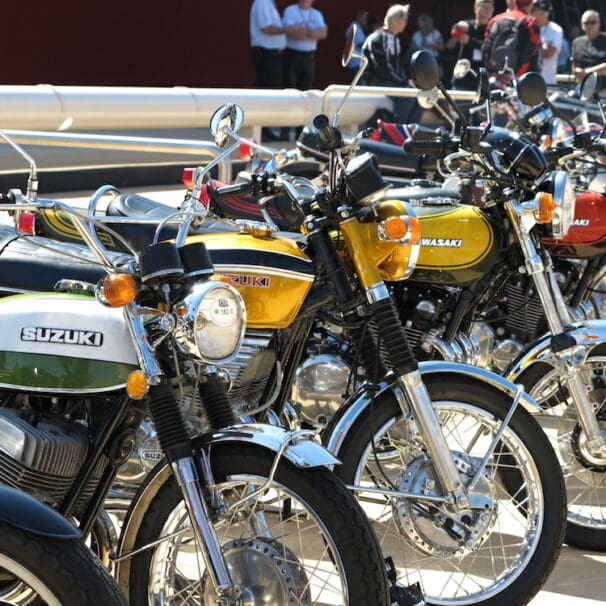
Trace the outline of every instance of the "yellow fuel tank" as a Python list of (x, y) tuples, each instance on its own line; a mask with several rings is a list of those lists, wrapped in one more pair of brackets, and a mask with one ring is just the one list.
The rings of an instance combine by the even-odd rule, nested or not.
[(429, 205), (414, 206), (420, 225), (420, 250), (416, 268), (410, 279), (443, 284), (460, 285), (474, 281), (482, 277), (491, 269), (498, 259), (501, 248), (501, 238), (482, 210), (472, 206), (450, 204), (433, 206)]
[(282, 329), (291, 324), (297, 316), (300, 308), (311, 287), (315, 277), (313, 263), (297, 245), (295, 240), (283, 236), (259, 237), (248, 234), (232, 233), (227, 232), (192, 236), (187, 239), (187, 244), (203, 240), (210, 253), (216, 273), (229, 277), (244, 299), (247, 310), (247, 326), (254, 328)]

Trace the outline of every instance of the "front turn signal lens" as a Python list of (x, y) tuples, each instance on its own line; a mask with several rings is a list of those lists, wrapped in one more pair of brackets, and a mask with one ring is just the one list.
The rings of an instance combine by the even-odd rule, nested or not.
[(386, 237), (390, 240), (398, 241), (403, 239), (408, 232), (408, 225), (402, 216), (394, 216), (386, 219), (383, 223), (383, 231)]
[(127, 378), (126, 385), (126, 392), (131, 399), (140, 399), (144, 397), (148, 391), (149, 385), (146, 375), (140, 370), (132, 371)]
[(120, 307), (128, 304), (135, 299), (137, 292), (137, 285), (133, 277), (129, 274), (118, 273), (108, 275), (103, 281), (103, 295), (108, 304), (113, 307)]
[(553, 219), (555, 210), (557, 206), (555, 202), (552, 194), (545, 192), (540, 192), (538, 195), (538, 223), (541, 224), (550, 223)]
[(400, 242), (411, 244), (417, 244), (420, 238), (420, 225), (416, 217), (402, 215), (389, 217), (379, 224), (379, 238), (382, 240)]

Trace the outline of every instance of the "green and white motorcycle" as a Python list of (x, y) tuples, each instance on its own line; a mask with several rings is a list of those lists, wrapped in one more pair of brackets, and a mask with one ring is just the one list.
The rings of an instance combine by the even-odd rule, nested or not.
[[(79, 214), (67, 205), (37, 197), (33, 170), (26, 195), (14, 190), (0, 202), (0, 209), (18, 215), (24, 210), (59, 209), (68, 214), (105, 277), (95, 284), (73, 281), (60, 284), (60, 291), (12, 296), (0, 300), (0, 481), (34, 496), (74, 523), (100, 554), (111, 554), (115, 572), (130, 604), (220, 604), (225, 606), (268, 604), (343, 604), (375, 606), (390, 603), (385, 568), (375, 535), (354, 497), (327, 467), (339, 462), (305, 431), (291, 432), (279, 427), (257, 424), (238, 424), (227, 396), (228, 375), (220, 367), (238, 354), (246, 322), (246, 310), (239, 292), (229, 284), (213, 278), (212, 261), (203, 243), (181, 245), (196, 211), (192, 205), (167, 220), (181, 225), (176, 242), (153, 242), (134, 256), (109, 253), (102, 243), (103, 220)], [(161, 482), (142, 484), (115, 546), (102, 545), (109, 533), (104, 532), (102, 506), (121, 466), (129, 459), (136, 443), (136, 433), (145, 417), (152, 419), (166, 461)], [(199, 407), (207, 419), (206, 430), (193, 430), (183, 419), (188, 407)], [(11, 604), (31, 604), (31, 593), (16, 595), (12, 583)]]

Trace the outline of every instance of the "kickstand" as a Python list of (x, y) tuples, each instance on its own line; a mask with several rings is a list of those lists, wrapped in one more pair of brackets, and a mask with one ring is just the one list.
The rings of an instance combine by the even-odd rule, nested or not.
[(406, 587), (398, 583), (395, 566), (392, 559), (390, 555), (385, 560), (387, 576), (390, 583), (390, 594), (391, 606), (426, 606), (424, 594), (420, 584), (418, 582)]

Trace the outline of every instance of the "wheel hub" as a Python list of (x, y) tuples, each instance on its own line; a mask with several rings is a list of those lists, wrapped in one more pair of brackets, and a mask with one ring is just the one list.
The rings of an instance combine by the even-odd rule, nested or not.
[[(399, 521), (404, 536), (414, 548), (427, 554), (442, 557), (467, 555), (477, 550), (489, 535), (497, 519), (497, 502), (491, 493), (489, 481), (483, 475), (474, 487), (474, 496), (479, 498), (470, 500), (483, 503), (481, 508), (471, 508), (453, 513), (440, 505), (427, 501), (407, 499), (398, 499), (393, 503), (394, 515)], [(442, 496), (438, 489), (438, 484), (433, 467), (429, 458), (424, 455), (415, 459), (402, 473), (398, 481), (399, 489), (406, 492), (427, 496)], [(452, 452), (456, 465), (463, 478), (471, 478), (479, 461), (462, 453)]]
[[(599, 452), (592, 451), (589, 447), (587, 436), (580, 425), (577, 424), (571, 436), (571, 447), (576, 459), (582, 466), (595, 472), (602, 473), (606, 471), (606, 451), (603, 449)], [(606, 421), (599, 421), (600, 431), (603, 441), (606, 442)]]
[[(307, 575), (294, 554), (285, 546), (278, 541), (259, 538), (245, 540), (233, 540), (223, 546), (223, 553), (233, 583), (243, 589), (240, 603), (244, 606), (280, 606), (291, 603), (292, 596), (296, 596), (296, 604), (311, 605), (311, 597), (309, 592)], [(204, 603), (215, 604), (218, 597), (206, 574), (203, 584)]]

